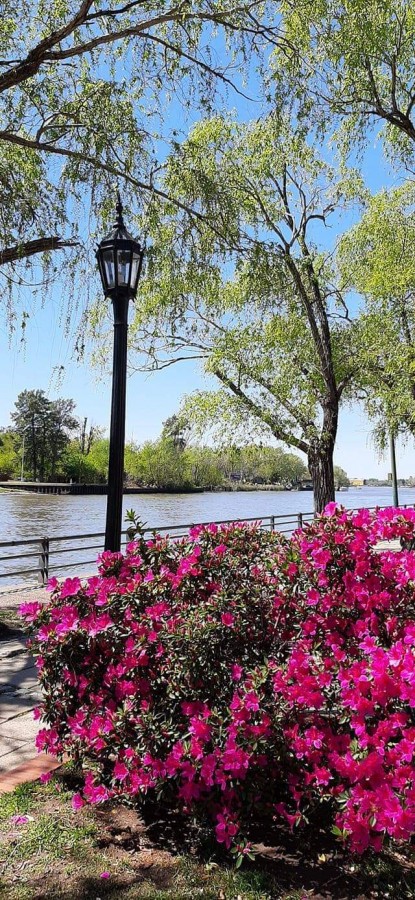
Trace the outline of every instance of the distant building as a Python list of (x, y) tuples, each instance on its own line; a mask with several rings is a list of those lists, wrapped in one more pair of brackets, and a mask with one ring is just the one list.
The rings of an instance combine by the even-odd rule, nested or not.
[(366, 479), (358, 478), (350, 478), (350, 485), (354, 487), (361, 487), (365, 485), (366, 483)]

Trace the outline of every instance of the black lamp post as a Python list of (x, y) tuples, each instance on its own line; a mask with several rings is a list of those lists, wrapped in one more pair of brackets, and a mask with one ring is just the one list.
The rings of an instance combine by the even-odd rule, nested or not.
[(123, 220), (121, 199), (118, 193), (116, 221), (111, 232), (99, 243), (96, 253), (104, 294), (112, 300), (114, 321), (113, 371), (107, 506), (105, 540), (105, 550), (119, 551), (121, 543), (125, 429), (127, 353), (128, 314), (129, 300), (135, 298), (142, 266), (144, 252), (139, 243), (133, 239), (126, 229)]
[(395, 440), (395, 435), (392, 430), (390, 433), (390, 442), (391, 464), (391, 473), (393, 493), (393, 506), (398, 508), (399, 504), (398, 487), (397, 470), (396, 463)]

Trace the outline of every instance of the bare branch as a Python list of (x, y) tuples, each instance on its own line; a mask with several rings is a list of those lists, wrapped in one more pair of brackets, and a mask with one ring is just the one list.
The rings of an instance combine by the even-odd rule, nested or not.
[(231, 87), (238, 95), (251, 102), (255, 102), (254, 98), (250, 97), (238, 88), (234, 82), (217, 69), (215, 69), (202, 60), (186, 52), (179, 47), (155, 35), (143, 31), (142, 36), (162, 46), (167, 50), (174, 52), (179, 56), (191, 62), (208, 74), (221, 81)]

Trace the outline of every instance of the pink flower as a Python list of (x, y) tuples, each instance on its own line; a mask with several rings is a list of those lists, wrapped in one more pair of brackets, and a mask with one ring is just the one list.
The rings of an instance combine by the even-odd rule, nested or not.
[(127, 767), (121, 762), (117, 761), (114, 767), (113, 774), (114, 778), (122, 782), (128, 777), (129, 771)]
[(145, 614), (151, 618), (153, 622), (161, 621), (161, 618), (169, 612), (169, 606), (166, 602), (162, 601), (151, 606), (147, 606), (145, 610)]
[(312, 588), (307, 592), (307, 605), (310, 606), (317, 606), (321, 600), (321, 596), (319, 592), (316, 589)]
[(37, 618), (38, 614), (43, 608), (43, 604), (37, 601), (24, 603), (19, 606), (19, 614), (29, 622), (33, 622)]
[(94, 637), (101, 632), (105, 631), (114, 624), (111, 618), (108, 613), (103, 613), (99, 616), (94, 617), (92, 616), (88, 619), (82, 621), (80, 625), (86, 628), (89, 636)]
[(239, 830), (239, 827), (236, 822), (231, 819), (228, 815), (218, 814), (217, 817), (217, 824), (215, 828), (216, 836), (218, 843), (224, 843), (226, 848), (229, 849), (232, 843), (232, 839), (235, 837)]
[(61, 599), (71, 596), (73, 596), (78, 593), (81, 587), (81, 583), (80, 578), (77, 577), (73, 578), (67, 578), (62, 584), (60, 590), (60, 595)]
[(322, 547), (318, 547), (312, 551), (311, 555), (312, 557), (316, 568), (320, 568), (324, 569), (328, 563), (332, 559), (332, 555), (330, 551)]
[(257, 711), (259, 708), (259, 700), (258, 696), (255, 691), (251, 691), (247, 693), (243, 699), (243, 704), (247, 710)]
[(42, 773), (40, 777), (40, 779), (41, 783), (45, 784), (49, 782), (50, 781), (52, 777), (52, 773), (50, 772), (46, 772), (48, 773)]
[(221, 556), (227, 553), (227, 548), (225, 544), (220, 544), (214, 548), (214, 553)]
[(103, 871), (105, 872), (100, 873), (100, 878), (103, 879), (108, 879), (111, 877), (109, 872), (107, 871)]
[(233, 664), (231, 669), (232, 679), (238, 682), (241, 678), (243, 673), (243, 670), (241, 666), (237, 664)]
[(15, 825), (23, 825), (28, 823), (29, 821), (29, 817), (25, 815), (14, 815), (12, 816), (11, 817), (11, 822)]
[(338, 502), (330, 502), (325, 507), (323, 515), (329, 517), (331, 517), (335, 515), (341, 508), (337, 503)]
[(72, 807), (74, 810), (78, 810), (84, 806), (85, 806), (85, 802), (81, 795), (78, 793), (72, 797)]
[(228, 627), (232, 627), (234, 623), (234, 616), (230, 613), (222, 613), (221, 618), (222, 624)]
[(211, 729), (209, 725), (202, 719), (197, 717), (192, 717), (190, 721), (189, 732), (194, 735), (198, 741), (206, 742), (210, 737), (211, 733)]
[(76, 630), (79, 624), (79, 616), (76, 609), (68, 606), (63, 608), (58, 611), (60, 614), (60, 620), (56, 626), (56, 635), (65, 635), (69, 631)]

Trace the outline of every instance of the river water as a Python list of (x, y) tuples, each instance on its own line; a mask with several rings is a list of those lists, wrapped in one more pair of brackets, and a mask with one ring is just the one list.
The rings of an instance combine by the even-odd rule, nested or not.
[[(275, 515), (290, 515), (299, 512), (311, 512), (313, 508), (312, 492), (305, 491), (261, 491), (243, 492), (233, 491), (195, 494), (180, 494), (128, 495), (124, 496), (123, 511), (132, 508), (149, 527), (158, 527), (217, 520), (237, 519)], [(22, 540), (30, 537), (73, 535), (91, 532), (103, 532), (105, 528), (106, 497), (101, 495), (79, 496), (0, 492), (0, 541)], [(338, 493), (337, 500), (349, 508), (383, 506), (392, 505), (392, 488), (364, 487)], [(403, 504), (415, 504), (415, 489), (399, 488), (399, 501)]]
[[(312, 512), (313, 502), (312, 492), (264, 491), (241, 492), (235, 491), (194, 494), (180, 494), (128, 495), (124, 496), (123, 511), (132, 508), (149, 527), (159, 527), (230, 519), (257, 518), (272, 516), (288, 516), (301, 512)], [(0, 496), (0, 542), (40, 538), (44, 536), (57, 537), (105, 531), (106, 496), (78, 496), (37, 494), (20, 492), (10, 493), (2, 492)], [(349, 508), (383, 506), (392, 505), (392, 489), (388, 487), (364, 487), (350, 489), (337, 495), (338, 501)], [(399, 500), (401, 504), (415, 505), (415, 489), (399, 488)], [(67, 564), (76, 562), (79, 555), (66, 553)], [(10, 580), (1, 578), (0, 588)], [(0, 552), (0, 556), (6, 555), (8, 551), (3, 548)], [(17, 562), (12, 565), (16, 570)]]

